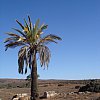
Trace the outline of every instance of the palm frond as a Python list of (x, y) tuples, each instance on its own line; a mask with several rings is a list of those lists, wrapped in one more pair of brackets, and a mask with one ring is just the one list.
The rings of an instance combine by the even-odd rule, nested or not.
[(18, 58), (22, 57), (26, 55), (26, 46), (24, 46), (19, 50), (18, 54)]
[(20, 36), (16, 34), (9, 32), (7, 33), (5, 34), (7, 34), (11, 36), (11, 37), (5, 39), (4, 43), (9, 42), (11, 44), (15, 42), (17, 43), (18, 42), (22, 43), (20, 42), (26, 42), (27, 38), (26, 40), (26, 36), (22, 37), (24, 36)]
[(4, 41), (4, 43), (11, 41), (14, 42), (18, 40), (20, 38), (18, 37), (8, 37), (10, 38), (6, 38)]
[(16, 21), (20, 26), (24, 31), (24, 26), (17, 20)]
[(37, 34), (40, 35), (44, 32), (42, 31), (48, 27), (48, 26), (49, 25), (42, 24), (38, 30)]
[(39, 45), (43, 43), (47, 43), (52, 42), (57, 43), (56, 40), (61, 40), (61, 38), (55, 35), (50, 34), (46, 36), (42, 38), (41, 38), (38, 44)]
[(18, 58), (18, 64), (19, 68), (18, 66), (18, 72), (22, 74), (23, 74), (24, 64), (24, 58), (23, 57), (21, 58), (22, 57)]
[(42, 24), (40, 28), (43, 32), (44, 29), (47, 29), (48, 25)]
[(28, 29), (29, 31), (29, 26), (26, 20), (24, 18), (25, 25)]
[[(19, 65), (19, 69), (18, 69), (19, 70), (19, 73), (23, 74), (23, 69), (24, 69), (24, 60), (26, 60), (26, 48), (27, 48), (27, 46), (24, 46), (19, 50), (19, 52), (18, 52), (18, 65)], [(26, 68), (25, 68), (25, 73), (26, 73)], [(22, 61), (22, 62), (21, 61)], [(27, 66), (26, 67), (27, 67)]]
[(16, 34), (11, 32), (7, 32), (6, 34), (11, 36), (20, 37), (20, 36)]
[(37, 31), (39, 26), (40, 21), (38, 18), (35, 24), (35, 27)]
[(46, 36), (46, 38), (50, 38), (56, 40), (63, 40), (61, 38), (56, 35), (50, 34)]
[[(25, 75), (27, 73), (27, 67), (29, 67), (31, 69), (31, 64), (32, 64), (32, 61), (30, 59), (31, 56), (33, 56), (30, 54), (30, 50), (28, 46), (24, 46), (19, 50), (19, 52), (18, 52), (18, 59), (22, 59), (23, 60), (24, 59), (24, 63), (25, 63), (26, 67), (25, 67)], [(20, 66), (20, 60), (19, 60), (19, 69), (21, 69), (21, 66)], [(22, 69), (23, 69), (23, 66)], [(22, 59), (22, 58), (24, 58)]]
[(30, 29), (31, 31), (33, 26), (32, 25), (32, 23), (29, 15), (28, 17)]
[(20, 42), (11, 42), (13, 41), (10, 42), (4, 46), (6, 47), (5, 51), (9, 48), (16, 48), (14, 47), (25, 45), (24, 43)]
[(51, 57), (50, 51), (48, 47), (43, 45), (41, 45), (38, 47), (38, 51), (40, 60), (41, 67), (44, 66), (45, 67), (46, 66), (47, 68), (50, 61), (50, 57)]
[(14, 30), (18, 32), (23, 36), (26, 38), (26, 35), (20, 30), (15, 28), (11, 28)]

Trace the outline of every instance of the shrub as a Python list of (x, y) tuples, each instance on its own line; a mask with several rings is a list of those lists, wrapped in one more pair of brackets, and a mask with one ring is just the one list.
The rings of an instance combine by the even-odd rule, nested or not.
[(80, 87), (79, 92), (83, 92), (87, 91), (92, 92), (100, 92), (100, 83), (96, 83), (95, 81), (91, 81), (91, 82), (87, 84), (84, 86)]

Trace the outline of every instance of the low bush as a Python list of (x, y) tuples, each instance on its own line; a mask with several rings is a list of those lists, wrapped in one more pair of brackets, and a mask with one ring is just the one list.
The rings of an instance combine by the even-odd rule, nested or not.
[(80, 87), (79, 92), (83, 92), (87, 91), (92, 92), (100, 92), (100, 83), (96, 83), (95, 81), (91, 81), (91, 82), (87, 84), (84, 86)]

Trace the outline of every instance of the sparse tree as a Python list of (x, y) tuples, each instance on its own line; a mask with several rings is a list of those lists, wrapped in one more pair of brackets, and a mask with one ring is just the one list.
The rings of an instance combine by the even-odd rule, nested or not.
[[(37, 100), (37, 99), (39, 96), (38, 92), (37, 79), (37, 56), (39, 56), (41, 68), (42, 66), (47, 67), (48, 67), (48, 64), (50, 60), (50, 56), (51, 56), (49, 48), (47, 46), (48, 43), (52, 42), (57, 43), (56, 39), (57, 40), (61, 40), (61, 38), (55, 35), (50, 34), (45, 36), (43, 35), (42, 35), (44, 30), (47, 29), (48, 25), (42, 24), (43, 25), (39, 26), (39, 18), (33, 26), (30, 18), (28, 15), (28, 22), (24, 19), (25, 24), (24, 25), (22, 24), (17, 20), (16, 21), (20, 26), (23, 29), (21, 30), (14, 28), (13, 29), (19, 33), (17, 34), (10, 32), (6, 33), (11, 37), (6, 38), (5, 43), (6, 43), (5, 47), (6, 47), (5, 51), (6, 50), (9, 48), (14, 48), (19, 46), (21, 47), (18, 53), (18, 63), (19, 67), (18, 69), (19, 73), (23, 74), (23, 73), (25, 69), (25, 73), (27, 73), (27, 68), (29, 67), (31, 71), (31, 100)], [(25, 66), (24, 67), (24, 62), (27, 65)]]

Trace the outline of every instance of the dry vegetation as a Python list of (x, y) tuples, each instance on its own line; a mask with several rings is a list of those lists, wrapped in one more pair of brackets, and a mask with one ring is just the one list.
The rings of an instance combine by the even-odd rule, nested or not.
[[(73, 81), (69, 80), (71, 81), (65, 80), (39, 80), (38, 82), (39, 88), (39, 92), (40, 96), (43, 95), (44, 91), (56, 91), (54, 92), (59, 93), (59, 95), (55, 97), (54, 97), (50, 100), (100, 100), (100, 99), (96, 99), (100, 97), (100, 93), (96, 93), (92, 92), (88, 93), (89, 92), (83, 93), (79, 93), (78, 91), (80, 86), (84, 86), (86, 84), (90, 82), (90, 80), (71, 80)], [(16, 79), (0, 79), (0, 96), (1, 100), (11, 100), (11, 99), (15, 94), (22, 93), (28, 93), (30, 96), (30, 86), (29, 81)], [(96, 80), (99, 82), (100, 80)]]

